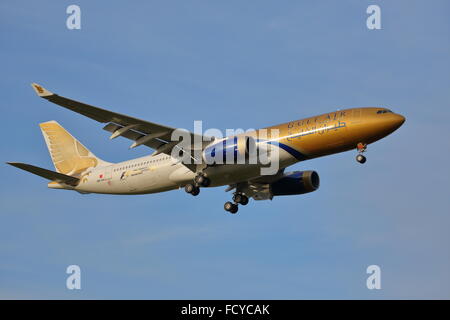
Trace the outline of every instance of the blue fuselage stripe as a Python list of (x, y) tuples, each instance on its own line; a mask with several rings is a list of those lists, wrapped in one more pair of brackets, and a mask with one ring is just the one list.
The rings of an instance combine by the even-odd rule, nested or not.
[(298, 160), (301, 161), (308, 159), (308, 157), (297, 150), (285, 144), (275, 141), (268, 141), (258, 139), (257, 141), (260, 142), (266, 142), (272, 145), (277, 146), (287, 152)]
[(299, 161), (306, 160), (307, 158), (306, 156), (297, 150), (285, 144), (273, 141), (273, 143), (271, 140), (270, 144), (275, 145), (284, 150), (294, 157)]

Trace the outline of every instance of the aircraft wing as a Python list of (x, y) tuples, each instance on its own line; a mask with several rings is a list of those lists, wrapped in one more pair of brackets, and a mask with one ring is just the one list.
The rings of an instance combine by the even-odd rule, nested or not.
[[(145, 145), (156, 150), (154, 154), (163, 153), (170, 154), (173, 148), (179, 141), (172, 141), (171, 137), (172, 133), (176, 129), (171, 127), (154, 123), (118, 113), (110, 111), (80, 102), (61, 96), (49, 91), (38, 84), (32, 82), (32, 86), (38, 96), (63, 107), (102, 123), (107, 123), (103, 129), (112, 133), (110, 139), (122, 136), (134, 141), (130, 148), (136, 147), (140, 145)], [(190, 133), (191, 139), (191, 144), (195, 141), (201, 141), (205, 144), (204, 140), (202, 136), (197, 135), (196, 140), (194, 140), (195, 134)]]

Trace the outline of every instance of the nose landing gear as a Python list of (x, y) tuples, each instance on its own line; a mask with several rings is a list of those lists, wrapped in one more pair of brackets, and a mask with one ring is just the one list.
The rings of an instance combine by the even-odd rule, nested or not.
[(367, 160), (365, 156), (362, 154), (366, 151), (367, 147), (367, 144), (361, 142), (357, 144), (357, 148), (358, 154), (356, 157), (356, 161), (362, 164), (364, 164)]

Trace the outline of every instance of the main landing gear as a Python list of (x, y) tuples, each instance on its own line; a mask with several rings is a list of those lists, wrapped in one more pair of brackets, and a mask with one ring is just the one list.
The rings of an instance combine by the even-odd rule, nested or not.
[(192, 183), (185, 185), (185, 191), (190, 194), (194, 196), (197, 196), (200, 192), (200, 187), (207, 187), (209, 186), (211, 182), (209, 178), (204, 175), (203, 173), (200, 173), (196, 175), (194, 179), (194, 183)]
[(366, 158), (363, 154), (366, 150), (367, 148), (367, 144), (362, 143), (358, 143), (357, 146), (358, 155), (356, 157), (356, 161), (362, 164), (364, 164), (365, 163), (367, 159)]
[[(195, 177), (193, 182), (185, 185), (185, 192), (195, 196), (199, 195), (201, 187), (208, 187), (211, 183), (210, 179), (204, 174), (200, 171)], [(239, 204), (244, 205), (248, 205), (249, 199), (244, 193), (240, 192), (235, 192), (232, 199), (233, 202), (229, 201), (224, 204), (224, 209), (229, 212), (233, 214), (237, 213)]]
[(202, 187), (207, 187), (209, 186), (211, 182), (210, 179), (203, 174), (198, 174), (194, 179), (195, 184)]
[(238, 204), (245, 205), (247, 205), (249, 201), (248, 197), (245, 195), (241, 193), (235, 193), (233, 197), (233, 202), (231, 202), (229, 201), (224, 204), (224, 209), (229, 212), (233, 214), (237, 213), (238, 209)]

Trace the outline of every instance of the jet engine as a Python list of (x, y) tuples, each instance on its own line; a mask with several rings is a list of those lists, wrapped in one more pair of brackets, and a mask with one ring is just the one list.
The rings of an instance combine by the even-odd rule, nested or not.
[(319, 176), (317, 172), (313, 171), (293, 171), (295, 172), (285, 173), (282, 178), (270, 184), (270, 191), (273, 196), (290, 195), (295, 195), (307, 193), (315, 191), (319, 188), (320, 182)]

